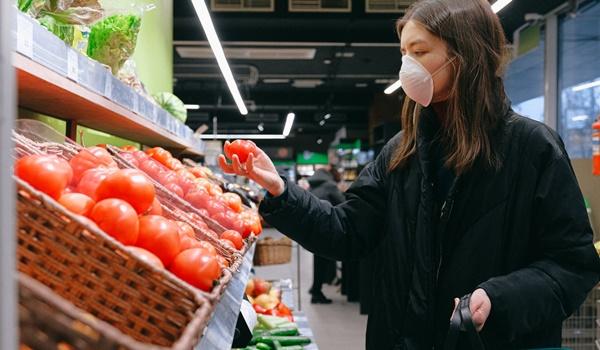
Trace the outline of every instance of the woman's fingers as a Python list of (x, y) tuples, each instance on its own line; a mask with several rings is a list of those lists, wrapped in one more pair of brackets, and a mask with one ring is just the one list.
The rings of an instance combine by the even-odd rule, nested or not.
[(242, 166), (237, 155), (235, 153), (232, 157), (232, 166), (234, 171), (239, 175), (245, 175), (245, 171), (242, 168)]
[(234, 174), (235, 172), (231, 165), (227, 163), (227, 161), (224, 155), (222, 154), (218, 156), (218, 162), (220, 167), (225, 173), (230, 174)]
[(254, 155), (251, 153), (249, 153), (248, 158), (245, 164), (245, 167), (248, 173), (248, 174), (252, 174), (254, 170)]

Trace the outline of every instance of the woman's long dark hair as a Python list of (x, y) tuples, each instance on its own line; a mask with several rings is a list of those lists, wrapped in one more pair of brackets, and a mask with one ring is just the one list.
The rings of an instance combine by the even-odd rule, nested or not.
[[(397, 31), (400, 37), (403, 28), (408, 21), (414, 21), (424, 26), (428, 31), (442, 39), (448, 45), (448, 57), (455, 57), (453, 62), (454, 72), (453, 82), (449, 99), (443, 136), (447, 150), (446, 165), (454, 170), (458, 174), (465, 173), (479, 158), (491, 167), (498, 168), (501, 160), (491, 142), (491, 133), (498, 125), (506, 98), (502, 76), (508, 55), (505, 35), (499, 19), (485, 0), (421, 0), (412, 5), (404, 16), (397, 23)], [(404, 166), (408, 160), (416, 151), (417, 125), (421, 109), (419, 105), (407, 97), (402, 108), (402, 123), (404, 134), (401, 143), (395, 152), (390, 163), (390, 170)]]

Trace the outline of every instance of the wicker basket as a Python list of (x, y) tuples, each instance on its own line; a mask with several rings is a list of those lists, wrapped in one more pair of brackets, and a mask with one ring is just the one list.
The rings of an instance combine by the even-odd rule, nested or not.
[[(70, 213), (55, 201), (16, 178), (18, 191), (17, 205), (18, 215), (18, 234), (17, 263), (19, 271), (41, 282), (53, 291), (79, 308), (110, 324), (123, 333), (141, 342), (169, 348), (184, 349), (199, 339), (202, 330), (208, 322), (212, 306), (206, 294), (192, 287), (165, 270), (157, 268), (141, 260), (127, 250), (122, 244), (95, 227), (93, 223), (85, 218)], [(223, 283), (227, 283), (232, 275), (224, 269)]]
[[(38, 349), (57, 349), (66, 348), (84, 350), (111, 350), (122, 349), (139, 350), (148, 349), (157, 350), (166, 348), (141, 343), (124, 334), (111, 325), (76, 307), (71, 303), (57, 295), (44, 285), (22, 274), (19, 274), (19, 326), (21, 348)], [(193, 319), (182, 336), (171, 348), (184, 350), (191, 349), (195, 343), (196, 336), (204, 325), (210, 312), (210, 304), (206, 302), (197, 310)]]
[[(61, 136), (63, 143), (48, 141), (47, 135), (40, 135), (46, 131), (47, 126), (40, 126), (27, 120), (26, 129), (23, 125), (19, 130), (13, 132), (13, 138), (15, 142), (15, 156), (19, 157), (32, 154), (53, 154), (68, 160), (80, 152), (83, 148), (69, 139)], [(219, 253), (228, 261), (230, 266), (227, 273), (224, 273), (217, 286), (208, 294), (201, 291), (199, 292), (205, 294), (211, 302), (215, 303), (219, 301), (231, 278), (232, 273), (241, 265), (242, 261), (241, 257), (238, 252), (232, 252), (232, 249), (224, 246), (216, 239), (195, 224), (193, 218), (175, 208), (169, 211), (169, 206), (164, 204), (170, 202), (169, 196), (175, 196), (157, 188), (157, 193), (163, 206), (163, 210), (167, 218), (185, 222), (189, 224), (195, 229), (197, 238), (206, 240), (213, 244)], [(119, 163), (119, 158), (114, 158), (122, 169), (128, 166)]]
[(257, 242), (254, 257), (254, 265), (258, 266), (267, 265), (271, 265), (289, 263), (291, 260), (291, 253), (292, 241), (285, 237), (278, 239), (273, 239), (268, 237), (263, 239), (262, 239)]

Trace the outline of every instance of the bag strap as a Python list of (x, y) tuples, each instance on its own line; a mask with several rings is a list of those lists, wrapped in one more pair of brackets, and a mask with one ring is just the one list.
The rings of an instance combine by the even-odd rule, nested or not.
[(484, 350), (485, 348), (477, 331), (473, 323), (472, 316), (470, 309), (470, 305), (471, 293), (461, 298), (458, 306), (452, 315), (449, 329), (444, 346), (444, 350), (455, 350), (461, 332), (466, 332), (469, 337), (471, 345), (473, 350)]

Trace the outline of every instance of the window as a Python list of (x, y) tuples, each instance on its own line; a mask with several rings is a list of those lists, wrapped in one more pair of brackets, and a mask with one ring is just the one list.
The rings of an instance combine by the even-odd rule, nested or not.
[(520, 54), (510, 62), (505, 77), (505, 89), (512, 103), (512, 108), (518, 113), (524, 116), (543, 122), (544, 118), (544, 34), (543, 28), (537, 27), (532, 27), (521, 30), (520, 43), (518, 50)]
[(590, 5), (581, 9), (575, 17), (567, 16), (560, 20), (559, 29), (559, 107), (558, 130), (562, 137), (571, 158), (590, 158), (592, 153), (591, 138), (591, 124), (600, 113), (600, 4), (595, 2)]

